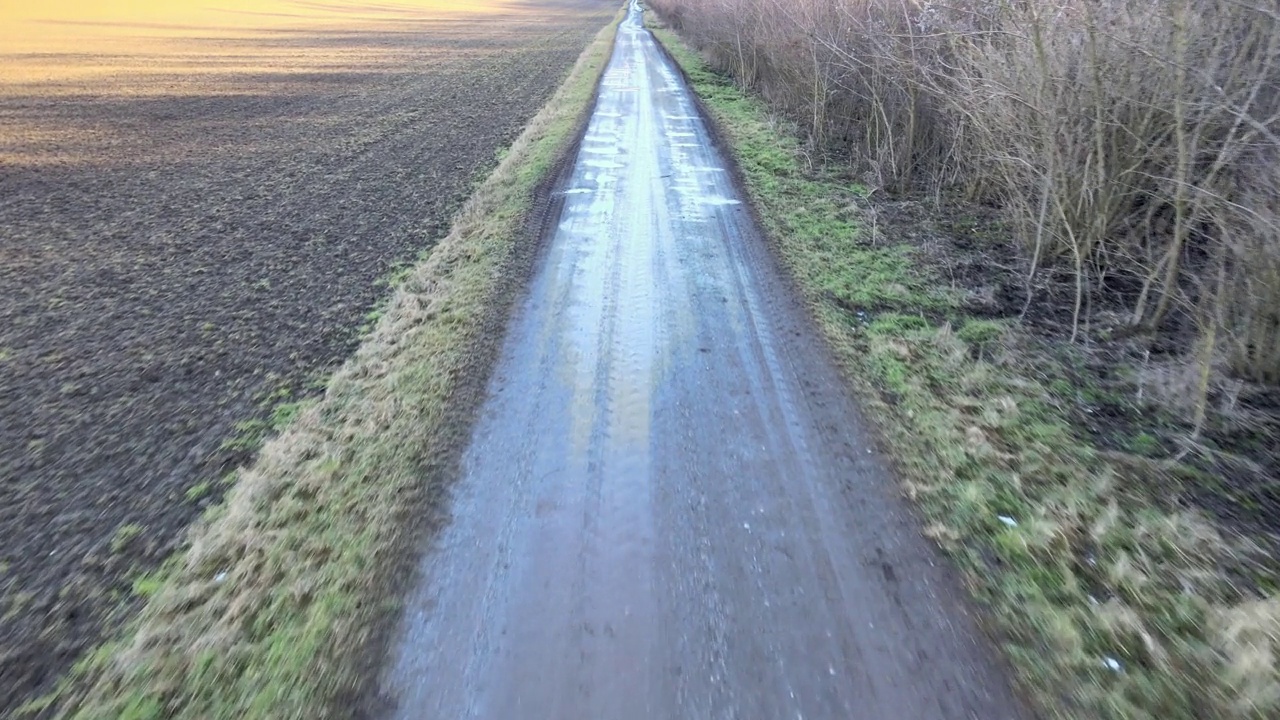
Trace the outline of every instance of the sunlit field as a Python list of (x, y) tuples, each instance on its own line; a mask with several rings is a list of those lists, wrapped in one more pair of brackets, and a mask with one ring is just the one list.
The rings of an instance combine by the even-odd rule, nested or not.
[(52, 0), (48, 2), (5, 1), (0, 7), (0, 82), (49, 82), (84, 76), (113, 76), (124, 70), (161, 74), (177, 71), (203, 73), (241, 71), (284, 62), (296, 69), (332, 67), (350, 53), (334, 56), (329, 47), (279, 47), (263, 41), (308, 34), (318, 37), (364, 32), (411, 32), (427, 23), (445, 22), (518, 11), (520, 3), (507, 0), (422, 0), (374, 3), (273, 0), (212, 0), (196, 3), (149, 0), (98, 2), (87, 0)]
[(188, 523), (217, 502), (286, 406), (318, 391), (318, 379), (350, 353), (388, 284), (379, 282), (441, 237), (459, 205), (560, 82), (587, 43), (618, 9), (613, 0), (311, 2), (280, 0), (0, 0), (0, 538), (0, 714), (48, 691), (85, 652), (110, 635), (139, 600), (134, 583), (181, 545)]
[[(283, 82), (422, 63), (430, 53), (442, 68), (490, 51), (489, 42), (494, 26), (532, 22), (537, 16), (523, 0), (412, 0), (404, 2), (308, 2), (304, 0), (211, 0), (204, 2), (53, 0), (46, 2), (4, 0), (0, 7), (0, 100), (25, 96), (157, 96), (278, 93)], [(111, 140), (83, 127), (68, 127), (47, 117), (12, 111), (0, 113), (0, 160), (25, 163), (93, 157)], [(448, 42), (425, 44), (412, 41), (423, 32), (448, 32)]]

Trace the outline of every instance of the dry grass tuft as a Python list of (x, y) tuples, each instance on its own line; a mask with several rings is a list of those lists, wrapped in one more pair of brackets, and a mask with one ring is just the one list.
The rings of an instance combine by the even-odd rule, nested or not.
[(1244, 604), (1220, 611), (1212, 617), (1215, 647), (1224, 657), (1227, 670), (1227, 679), (1235, 691), (1235, 712), (1244, 717), (1268, 708), (1280, 706), (1280, 605), (1280, 598), (1271, 598)]

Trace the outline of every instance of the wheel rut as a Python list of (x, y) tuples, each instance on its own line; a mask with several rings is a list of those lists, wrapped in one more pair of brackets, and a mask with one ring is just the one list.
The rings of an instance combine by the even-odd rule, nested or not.
[(423, 556), (419, 579), (407, 601), (401, 634), (380, 682), (397, 718), (1013, 718), (1026, 716), (936, 551), (921, 537), (831, 361), (779, 275), (683, 78), (644, 27), (638, 6), (623, 24), (563, 198), (563, 210), (530, 287), (514, 315), (452, 497), (451, 520)]

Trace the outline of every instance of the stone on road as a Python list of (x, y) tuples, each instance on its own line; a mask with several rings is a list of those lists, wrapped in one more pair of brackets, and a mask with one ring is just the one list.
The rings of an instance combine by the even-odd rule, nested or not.
[(564, 194), (563, 210), (526, 296), (515, 312), (452, 497), (452, 518), (424, 557), (382, 685), (397, 718), (527, 720), (662, 718), (743, 718), (992, 719), (1023, 716), (990, 647), (957, 597), (959, 589), (899, 499), (830, 360), (782, 280), (683, 79), (652, 38), (634, 6), (624, 23)]

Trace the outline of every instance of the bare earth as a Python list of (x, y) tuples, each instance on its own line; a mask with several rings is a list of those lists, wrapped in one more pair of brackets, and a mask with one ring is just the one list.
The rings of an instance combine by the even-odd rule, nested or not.
[(380, 21), (367, 26), (253, 33), (193, 30), (151, 52), (130, 44), (131, 27), (113, 28), (122, 52), (78, 50), (1, 55), (0, 110), (0, 559), (0, 715), (48, 689), (79, 655), (117, 625), (130, 605), (132, 581), (172, 552), (190, 521), (221, 495), (220, 478), (248, 457), (235, 424), (267, 415), (270, 402), (306, 396), (308, 382), (352, 349), (360, 323), (383, 291), (374, 282), (441, 236), (452, 213), (559, 82), (580, 51), (617, 8), (610, 0), (527, 0), (491, 12)]
[(422, 561), (421, 578), (408, 600), (399, 643), (380, 682), (394, 718), (845, 718), (935, 720), (1025, 717), (990, 646), (966, 611), (962, 592), (903, 504), (832, 364), (776, 270), (686, 86), (632, 10), (620, 36), (564, 196), (563, 212), (529, 292), (512, 323), (453, 496), (453, 518)]

